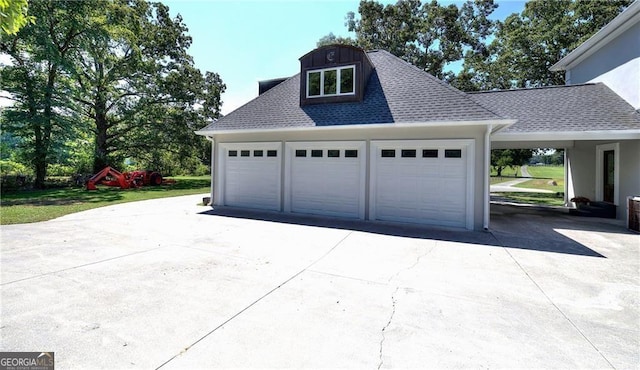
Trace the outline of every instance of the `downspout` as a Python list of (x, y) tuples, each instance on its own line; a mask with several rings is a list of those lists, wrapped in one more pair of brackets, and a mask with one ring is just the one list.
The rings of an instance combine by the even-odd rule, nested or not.
[(484, 202), (483, 226), (483, 230), (488, 231), (489, 230), (490, 212), (490, 170), (491, 148), (491, 142), (490, 138), (493, 126), (491, 124), (487, 126), (487, 131), (485, 132), (484, 143), (485, 147), (484, 156)]
[(210, 197), (210, 201), (209, 206), (213, 206), (214, 204), (214, 191), (215, 169), (214, 165), (215, 161), (215, 140), (213, 136), (206, 136), (206, 137), (211, 143), (211, 176)]

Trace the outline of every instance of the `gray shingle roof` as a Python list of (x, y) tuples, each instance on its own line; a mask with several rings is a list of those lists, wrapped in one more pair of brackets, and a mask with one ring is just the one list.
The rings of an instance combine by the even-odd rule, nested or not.
[(474, 101), (466, 94), (444, 83), (435, 77), (396, 57), (385, 51), (370, 51), (368, 55), (375, 69), (370, 78), (362, 102), (317, 104), (300, 107), (299, 103), (300, 75), (295, 75), (215, 122), (200, 131), (218, 131), (252, 129), (266, 129), (341, 125), (393, 123), (398, 124), (423, 122), (497, 120), (503, 119)]
[(635, 130), (640, 129), (640, 114), (628, 103), (602, 83), (522, 89), (479, 92), (470, 94), (471, 98), (496, 113), (504, 117), (518, 120), (515, 124), (500, 131), (500, 133), (566, 132), (580, 132), (606, 130)]

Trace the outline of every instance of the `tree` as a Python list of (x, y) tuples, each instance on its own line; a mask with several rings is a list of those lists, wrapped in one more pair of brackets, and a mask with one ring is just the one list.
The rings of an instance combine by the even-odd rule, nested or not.
[(331, 42), (354, 44), (366, 50), (377, 49), (384, 49), (440, 78), (451, 77), (452, 73), (445, 73), (444, 69), (447, 64), (462, 59), (464, 48), (470, 48), (478, 52), (483, 52), (483, 41), (491, 32), (493, 22), (487, 18), (496, 7), (492, 0), (484, 0), (468, 1), (459, 8), (454, 4), (443, 6), (434, 1), (422, 4), (420, 0), (400, 0), (394, 4), (384, 5), (375, 1), (366, 1), (362, 0), (358, 7), (359, 19), (354, 12), (347, 13), (346, 24), (349, 31), (355, 32), (357, 39), (337, 38), (330, 33), (318, 42), (319, 45)]
[(32, 4), (31, 12), (39, 21), (25, 26), (16, 35), (4, 37), (0, 45), (0, 50), (11, 58), (11, 65), (3, 68), (0, 72), (4, 90), (10, 93), (8, 97), (16, 103), (3, 111), (3, 129), (23, 139), (23, 144), (35, 171), (35, 187), (40, 188), (44, 186), (49, 157), (53, 146), (59, 144), (65, 137), (74, 132), (68, 127), (74, 120), (75, 112), (68, 97), (68, 80), (64, 75), (64, 70), (69, 63), (69, 54), (77, 45), (78, 39), (86, 30), (83, 21), (86, 13), (93, 2), (38, 1)]
[(464, 90), (477, 90), (522, 88), (564, 84), (564, 75), (560, 72), (549, 72), (550, 67), (609, 22), (630, 4), (631, 0), (616, 0), (601, 2), (582, 0), (578, 1), (562, 0), (553, 1), (528, 1), (521, 14), (512, 14), (502, 22), (498, 22), (494, 40), (487, 46), (485, 53), (477, 53), (471, 50), (466, 52), (464, 60), (464, 69), (458, 77), (457, 85)]
[(335, 45), (333, 44), (346, 45), (357, 46), (356, 41), (349, 37), (341, 37), (335, 36), (332, 32), (320, 38), (317, 42), (316, 47), (320, 47), (328, 45)]
[(520, 166), (527, 164), (534, 154), (534, 151), (530, 149), (493, 149), (491, 152), (491, 165), (496, 172), (498, 177), (502, 176), (502, 171), (507, 167), (511, 167), (515, 169)]
[(30, 22), (34, 23), (35, 17), (27, 15), (28, 11), (28, 4), (27, 0), (0, 0), (0, 34), (14, 35), (23, 27)]
[(95, 139), (94, 172), (98, 171), (106, 165), (116, 165), (128, 157), (145, 157), (159, 149), (170, 150), (173, 146), (168, 144), (178, 142), (184, 146), (183, 153), (194, 143), (191, 125), (204, 123), (198, 112), (202, 112), (202, 117), (218, 117), (221, 102), (219, 96), (224, 90), (224, 85), (217, 74), (202, 75), (193, 65), (192, 58), (186, 53), (192, 39), (186, 34), (187, 29), (179, 15), (173, 20), (169, 15), (169, 8), (159, 3), (149, 3), (139, 0), (130, 2), (118, 1), (108, 2), (101, 16), (95, 15), (100, 27), (96, 32), (86, 34), (78, 51), (72, 73), (77, 85), (73, 92), (73, 99), (82, 106), (82, 112), (92, 123)]

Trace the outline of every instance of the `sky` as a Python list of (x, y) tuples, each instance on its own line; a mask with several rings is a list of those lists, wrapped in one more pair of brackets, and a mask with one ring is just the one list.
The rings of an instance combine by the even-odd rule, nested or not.
[[(318, 40), (329, 33), (339, 36), (355, 36), (344, 26), (346, 14), (350, 11), (357, 13), (359, 0), (216, 0), (161, 0), (170, 10), (172, 16), (180, 15), (193, 41), (188, 53), (194, 57), (195, 66), (201, 70), (219, 73), (227, 88), (222, 97), (222, 113), (227, 114), (256, 97), (258, 92), (258, 81), (292, 76), (299, 72), (299, 58), (315, 48)], [(515, 12), (522, 12), (525, 1), (496, 1), (500, 5), (492, 15), (493, 19), (503, 19)], [(463, 1), (452, 1), (459, 6)], [(382, 0), (384, 4), (396, 1)], [(445, 4), (451, 1), (440, 1)]]

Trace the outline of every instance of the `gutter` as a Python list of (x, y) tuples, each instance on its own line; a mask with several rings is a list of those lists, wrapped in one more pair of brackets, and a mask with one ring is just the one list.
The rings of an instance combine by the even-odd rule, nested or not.
[(211, 176), (210, 197), (210, 203), (206, 205), (213, 207), (214, 203), (214, 187), (215, 181), (214, 183), (215, 178), (214, 173), (215, 175), (215, 170), (214, 166), (215, 160), (215, 140), (214, 136), (206, 136), (206, 139), (210, 141), (212, 145), (211, 148)]
[(493, 126), (491, 124), (487, 126), (484, 138), (485, 151), (484, 152), (484, 203), (483, 224), (483, 228), (486, 232), (489, 230), (490, 214), (490, 173), (491, 147), (491, 134)]

